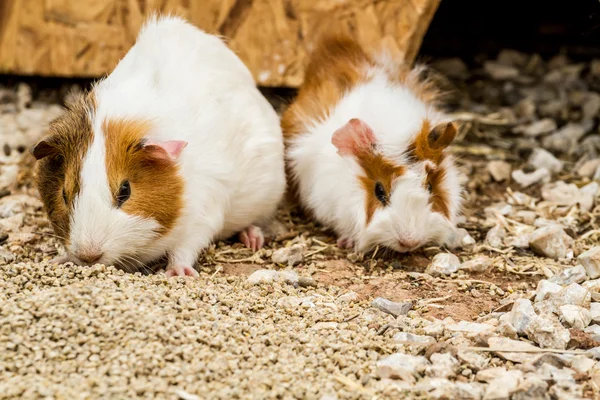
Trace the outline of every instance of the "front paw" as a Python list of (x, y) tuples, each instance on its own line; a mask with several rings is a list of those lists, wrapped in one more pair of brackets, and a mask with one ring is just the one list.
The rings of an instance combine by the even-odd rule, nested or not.
[(337, 241), (337, 245), (339, 248), (346, 249), (350, 249), (354, 247), (354, 240), (351, 238), (339, 238)]
[(181, 276), (191, 276), (195, 278), (198, 278), (199, 276), (198, 272), (192, 267), (188, 266), (177, 265), (173, 266), (169, 266), (166, 271), (166, 276), (170, 278), (172, 277)]
[(261, 229), (256, 226), (252, 225), (242, 231), (239, 235), (240, 239), (245, 246), (255, 251), (256, 251), (263, 247), (265, 241), (263, 233)]

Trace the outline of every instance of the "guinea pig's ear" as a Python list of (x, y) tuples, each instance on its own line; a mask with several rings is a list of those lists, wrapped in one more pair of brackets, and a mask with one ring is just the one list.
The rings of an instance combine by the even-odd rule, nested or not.
[(52, 142), (51, 137), (47, 137), (34, 144), (30, 149), (30, 153), (38, 160), (42, 159), (48, 156), (58, 154), (58, 149)]
[(152, 139), (145, 139), (142, 143), (142, 149), (150, 156), (154, 159), (165, 161), (173, 161), (177, 160), (188, 143), (185, 141), (176, 140), (164, 141), (156, 141)]
[(350, 120), (343, 126), (335, 131), (332, 137), (332, 143), (338, 150), (338, 154), (343, 155), (350, 155), (355, 156), (361, 153), (371, 151), (373, 150), (376, 142), (375, 136), (370, 126), (363, 121), (355, 118)]
[(441, 149), (447, 147), (454, 139), (456, 135), (457, 131), (457, 127), (454, 122), (445, 123), (439, 124), (432, 129), (428, 134), (427, 140), (428, 146), (432, 149)]

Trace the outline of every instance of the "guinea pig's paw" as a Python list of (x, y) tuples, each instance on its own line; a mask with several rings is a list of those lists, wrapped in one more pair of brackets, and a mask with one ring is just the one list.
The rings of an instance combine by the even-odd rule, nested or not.
[(191, 276), (195, 278), (199, 277), (199, 275), (197, 271), (192, 267), (188, 266), (175, 265), (171, 265), (167, 267), (166, 274), (167, 277), (186, 276)]
[(255, 251), (259, 250), (264, 244), (264, 236), (262, 231), (258, 226), (251, 225), (239, 233), (239, 237), (241, 242), (247, 247)]
[(49, 261), (50, 264), (64, 264), (68, 262), (72, 262), (73, 261), (70, 255), (66, 254), (63, 255), (59, 256), (58, 256), (54, 258)]
[(339, 248), (346, 249), (350, 249), (354, 247), (354, 240), (351, 238), (339, 238), (337, 241), (337, 245)]

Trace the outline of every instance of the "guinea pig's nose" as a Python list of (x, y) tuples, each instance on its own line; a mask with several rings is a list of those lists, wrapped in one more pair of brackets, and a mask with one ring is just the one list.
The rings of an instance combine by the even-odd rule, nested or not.
[(78, 254), (77, 257), (82, 261), (89, 264), (93, 264), (99, 260), (100, 260), (103, 255), (103, 253), (91, 251), (92, 252), (86, 252)]
[(417, 240), (411, 239), (402, 239), (404, 240), (399, 240), (399, 245), (404, 248), (409, 250), (415, 248), (419, 246), (419, 242)]

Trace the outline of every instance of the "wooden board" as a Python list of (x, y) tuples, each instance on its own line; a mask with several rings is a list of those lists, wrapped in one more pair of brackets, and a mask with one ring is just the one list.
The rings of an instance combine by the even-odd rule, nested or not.
[(329, 29), (343, 30), (352, 34), (365, 46), (383, 43), (408, 62), (413, 61), (419, 49), (424, 35), (441, 0), (167, 0), (0, 0), (0, 73), (69, 77), (98, 77), (109, 73), (134, 42), (138, 31), (146, 16), (154, 12), (169, 12), (182, 16), (209, 32), (226, 36), (231, 46), (248, 66), (261, 86), (298, 87), (301, 83), (307, 53), (317, 36)]

